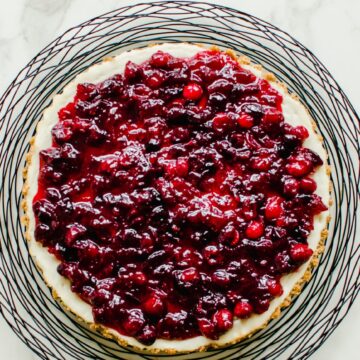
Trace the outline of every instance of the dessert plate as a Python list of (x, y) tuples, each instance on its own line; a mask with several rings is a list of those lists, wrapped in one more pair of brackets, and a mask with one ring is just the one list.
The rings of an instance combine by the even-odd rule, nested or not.
[[(290, 36), (266, 22), (231, 9), (202, 3), (192, 4), (180, 1), (145, 4), (122, 8), (89, 21), (68, 31), (45, 48), (21, 72), (2, 97), (0, 111), (1, 123), (0, 142), (2, 179), (1, 188), (1, 251), (0, 256), (2, 277), (0, 296), (3, 316), (21, 339), (43, 359), (104, 359), (121, 358), (125, 359), (160, 358), (156, 356), (136, 354), (79, 325), (70, 314), (66, 314), (54, 300), (29, 256), (20, 217), (22, 171), (29, 140), (45, 108), (49, 106), (53, 94), (61, 91), (77, 74), (106, 56), (153, 43), (179, 41), (212, 44), (225, 48), (231, 48), (249, 57), (256, 63), (260, 63), (287, 85), (290, 91), (296, 92), (309, 109), (323, 137), (333, 170), (334, 202), (326, 249), (312, 280), (292, 306), (277, 320), (251, 338), (225, 350), (215, 350), (206, 353), (192, 354), (190, 358), (233, 359), (242, 358), (265, 358), (270, 359), (307, 358), (321, 345), (336, 327), (352, 303), (359, 290), (359, 246), (355, 239), (359, 176), (359, 120), (348, 100), (333, 78), (315, 56)], [(185, 354), (170, 358), (189, 358)]]

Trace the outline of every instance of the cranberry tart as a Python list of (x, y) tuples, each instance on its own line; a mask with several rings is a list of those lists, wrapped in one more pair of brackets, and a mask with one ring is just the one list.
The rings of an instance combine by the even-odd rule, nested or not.
[(44, 113), (33, 139), (25, 170), (24, 209), (30, 252), (56, 298), (81, 320), (122, 344), (152, 352), (187, 352), (222, 346), (239, 341), (266, 325), (300, 290), (323, 247), (327, 227), (330, 183), (325, 151), (309, 114), (301, 102), (270, 74), (244, 57), (237, 57), (233, 52), (181, 43), (158, 45), (126, 52), (89, 68), (54, 97), (52, 104)]

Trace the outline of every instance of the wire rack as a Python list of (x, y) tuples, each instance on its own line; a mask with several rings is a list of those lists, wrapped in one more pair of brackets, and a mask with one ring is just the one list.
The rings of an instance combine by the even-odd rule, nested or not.
[(305, 359), (311, 356), (326, 340), (345, 316), (360, 290), (360, 247), (356, 235), (359, 218), (359, 119), (348, 99), (330, 73), (312, 53), (288, 34), (260, 19), (232, 9), (200, 2), (170, 1), (124, 7), (90, 20), (69, 30), (46, 47), (21, 71), (0, 99), (0, 219), (1, 223), (0, 272), (0, 308), (2, 315), (18, 337), (42, 359), (158, 359), (163, 357), (135, 354), (78, 324), (70, 314), (66, 314), (54, 300), (28, 254), (21, 219), (20, 204), (21, 200), (22, 174), (29, 141), (44, 109), (50, 104), (52, 95), (58, 92), (79, 73), (92, 64), (100, 61), (104, 56), (157, 42), (172, 42), (185, 41), (218, 45), (235, 50), (262, 64), (288, 86), (291, 91), (296, 92), (308, 107), (322, 134), (332, 167), (333, 195), (332, 219), (325, 252), (311, 281), (289, 309), (284, 311), (280, 319), (272, 321), (268, 327), (251, 338), (224, 350), (217, 350), (185, 356), (162, 356), (174, 359), (278, 359)]

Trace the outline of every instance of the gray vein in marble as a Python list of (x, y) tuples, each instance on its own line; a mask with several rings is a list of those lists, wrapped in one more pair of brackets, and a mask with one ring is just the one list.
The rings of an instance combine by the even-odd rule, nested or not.
[(41, 0), (26, 0), (23, 10), (21, 25), (21, 30), (24, 40), (29, 44), (35, 41), (44, 45), (48, 42), (49, 38), (54, 38), (58, 30), (62, 23), (68, 9), (71, 3), (71, 0), (49, 0), (45, 1)]

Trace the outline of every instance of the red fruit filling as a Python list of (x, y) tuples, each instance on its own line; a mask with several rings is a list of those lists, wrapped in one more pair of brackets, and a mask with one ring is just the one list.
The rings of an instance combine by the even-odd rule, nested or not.
[(316, 184), (308, 177), (322, 162), (319, 156), (301, 145), (308, 133), (304, 127), (292, 127), (284, 122), (281, 110), (282, 97), (267, 81), (258, 79), (229, 56), (216, 51), (204, 51), (189, 59), (179, 59), (162, 52), (155, 53), (148, 62), (138, 65), (128, 62), (123, 75), (118, 74), (98, 84), (80, 84), (73, 102), (59, 111), (59, 121), (52, 130), (53, 146), (40, 153), (40, 173), (37, 193), (33, 202), (36, 224), (35, 237), (62, 261), (57, 271), (70, 280), (73, 290), (92, 306), (95, 321), (151, 345), (157, 338), (186, 339), (200, 334), (215, 339), (232, 327), (234, 317), (243, 318), (266, 311), (272, 299), (282, 294), (280, 276), (293, 271), (310, 258), (312, 253), (307, 244), (307, 238), (313, 227), (314, 216), (327, 208), (315, 193)]

